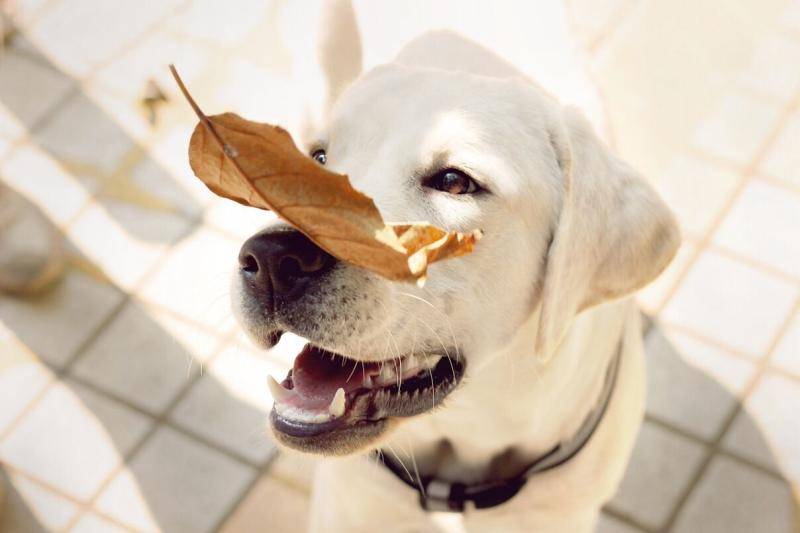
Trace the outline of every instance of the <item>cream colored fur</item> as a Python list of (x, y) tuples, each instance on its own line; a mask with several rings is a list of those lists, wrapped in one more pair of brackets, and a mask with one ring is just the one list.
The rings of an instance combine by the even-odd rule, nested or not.
[[(428, 220), (446, 227), (468, 230), (480, 226), (487, 234), (473, 255), (432, 266), (426, 289), (364, 277), (350, 267), (337, 274), (340, 290), (371, 294), (378, 303), (360, 304), (359, 315), (373, 317), (353, 328), (345, 305), (336, 322), (319, 314), (320, 327), (306, 334), (314, 343), (370, 361), (421, 349), (455, 345), (467, 362), (466, 379), (439, 410), (397, 423), (381, 444), (413, 470), (461, 481), (479, 481), (498, 472), (491, 460), (512, 451), (504, 466), (512, 472), (572, 435), (597, 402), (607, 365), (623, 338), (620, 374), (607, 413), (587, 447), (569, 463), (536, 477), (513, 500), (493, 509), (446, 517), (423, 513), (414, 492), (364, 455), (322, 460), (315, 479), (311, 516), (313, 532), (400, 531), (537, 531), (572, 532), (592, 530), (601, 506), (612, 497), (626, 466), (642, 417), (644, 401), (643, 354), (639, 313), (628, 296), (655, 277), (669, 263), (680, 241), (674, 219), (653, 190), (628, 166), (610, 153), (577, 108), (564, 106), (551, 94), (593, 95), (574, 55), (559, 2), (542, 2), (542, 19), (531, 26), (546, 28), (547, 35), (527, 35), (530, 48), (566, 57), (561, 64), (568, 87), (559, 87), (558, 61), (545, 64), (546, 88), (540, 87), (488, 50), (486, 32), (481, 47), (451, 32), (432, 32), (411, 41), (395, 59), (356, 78), (370, 47), (370, 39), (357, 40), (356, 16), (375, 22), (376, 4), (335, 1), (318, 10), (323, 20), (323, 70), (329, 74), (324, 101), (337, 100), (332, 109), (310, 113), (308, 148), (325, 146), (330, 169), (348, 174), (356, 187), (371, 195), (388, 220)], [(492, 192), (487, 198), (459, 198), (420, 189), (415, 179), (437, 165), (457, 165), (468, 170)], [(447, 4), (455, 17), (463, 3), (436, 2), (436, 14)], [(428, 4), (406, 7), (412, 20)], [(321, 307), (338, 304), (330, 299), (319, 302)], [(251, 334), (258, 338), (257, 325), (249, 324)], [(413, 25), (397, 19), (398, 28)], [(497, 24), (489, 13), (486, 23)]]

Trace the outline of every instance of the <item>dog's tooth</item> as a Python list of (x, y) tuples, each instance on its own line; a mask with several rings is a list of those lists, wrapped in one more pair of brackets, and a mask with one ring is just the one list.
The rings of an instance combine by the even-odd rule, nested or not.
[(269, 389), (274, 401), (279, 402), (284, 400), (291, 395), (290, 391), (286, 389), (279, 383), (270, 375), (267, 381)]
[(336, 392), (328, 408), (330, 414), (335, 417), (339, 417), (343, 415), (345, 410), (345, 392), (343, 388), (339, 388)]
[(368, 375), (363, 378), (362, 385), (362, 387), (367, 388), (372, 388), (373, 386), (373, 381), (371, 376)]
[(379, 383), (382, 384), (390, 383), (396, 381), (396, 375), (393, 363), (387, 363), (382, 366), (378, 379)]
[(429, 369), (435, 367), (441, 358), (441, 356), (438, 356), (434, 357), (427, 357), (424, 361), (424, 366)]

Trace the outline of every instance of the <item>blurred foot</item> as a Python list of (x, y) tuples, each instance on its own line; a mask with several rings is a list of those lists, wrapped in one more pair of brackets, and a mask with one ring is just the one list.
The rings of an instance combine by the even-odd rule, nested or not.
[(50, 286), (63, 273), (64, 263), (60, 235), (52, 224), (36, 206), (10, 188), (0, 182), (0, 293), (23, 296), (37, 293)]

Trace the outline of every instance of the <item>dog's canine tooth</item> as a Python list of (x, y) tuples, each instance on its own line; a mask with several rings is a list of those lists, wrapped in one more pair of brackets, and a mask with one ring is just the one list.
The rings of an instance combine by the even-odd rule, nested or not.
[(329, 413), (334, 417), (338, 417), (343, 415), (345, 410), (345, 392), (343, 388), (338, 388), (328, 408)]
[(368, 376), (365, 376), (362, 382), (362, 386), (365, 388), (372, 388), (373, 386), (373, 381), (371, 376), (367, 375)]
[(279, 402), (284, 400), (291, 395), (290, 391), (286, 389), (279, 383), (270, 375), (267, 381), (270, 392), (275, 402)]

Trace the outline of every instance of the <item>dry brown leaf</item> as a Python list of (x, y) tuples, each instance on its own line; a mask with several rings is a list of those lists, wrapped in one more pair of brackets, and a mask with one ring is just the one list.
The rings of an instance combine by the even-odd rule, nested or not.
[(330, 172), (311, 160), (298, 150), (288, 132), (276, 126), (248, 121), (231, 112), (207, 117), (197, 106), (174, 68), (170, 66), (177, 83), (200, 120), (192, 135), (189, 148), (190, 165), (195, 174), (214, 193), (245, 205), (273, 211), (284, 220), (302, 232), (323, 249), (339, 259), (373, 272), (392, 280), (424, 282), (428, 265), (434, 262), (470, 253), (482, 234), (479, 230), (468, 233), (448, 232), (426, 223), (386, 225), (372, 199), (352, 188), (347, 176)]

